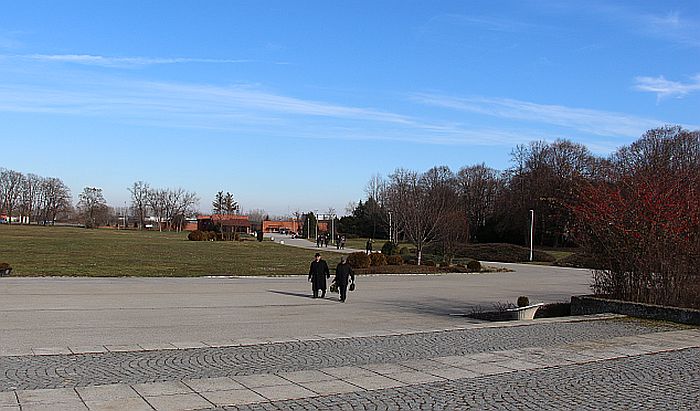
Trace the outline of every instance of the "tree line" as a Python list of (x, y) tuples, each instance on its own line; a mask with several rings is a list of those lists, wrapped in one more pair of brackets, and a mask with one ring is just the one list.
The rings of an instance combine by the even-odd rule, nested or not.
[[(115, 208), (108, 206), (100, 188), (86, 187), (78, 194), (78, 201), (73, 207), (71, 191), (61, 179), (53, 177), (43, 177), (30, 173), (26, 174), (5, 168), (0, 168), (0, 212), (7, 216), (7, 223), (52, 225), (58, 220), (80, 224), (88, 228), (100, 226), (119, 224), (119, 218), (124, 219), (123, 225), (128, 218), (128, 210), (121, 210), (121, 217)], [(195, 214), (199, 199), (195, 193), (179, 188), (152, 188), (146, 183), (138, 180), (128, 189), (131, 195), (130, 211), (134, 218), (136, 227), (140, 229), (145, 228), (147, 217), (152, 217), (159, 230), (182, 230), (186, 223), (186, 217)]]
[(53, 177), (44, 177), (33, 174), (24, 174), (20, 172), (0, 167), (0, 211), (7, 215), (8, 223), (12, 223), (12, 218), (16, 217), (19, 222), (24, 223), (37, 222), (41, 224), (53, 224), (60, 216), (72, 213), (71, 196), (70, 190), (61, 179)]
[(144, 228), (146, 224), (146, 219), (149, 215), (154, 217), (159, 231), (166, 230), (182, 231), (186, 223), (186, 218), (197, 213), (196, 207), (199, 201), (196, 193), (185, 190), (181, 188), (172, 189), (168, 188), (151, 188), (149, 184), (142, 181), (137, 181), (128, 189), (131, 195), (131, 206), (136, 222), (136, 227), (140, 229)]
[[(665, 182), (677, 171), (670, 166), (677, 163), (690, 164), (686, 169), (698, 172), (698, 131), (688, 131), (679, 126), (668, 126), (647, 131), (639, 140), (605, 157), (596, 156), (584, 145), (561, 139), (552, 142), (536, 141), (516, 146), (511, 153), (511, 167), (501, 171), (479, 164), (463, 167), (456, 172), (445, 166), (436, 166), (424, 172), (399, 168), (387, 177), (374, 175), (366, 186), (367, 199), (359, 202), (350, 215), (340, 219), (341, 229), (351, 234), (408, 241), (414, 244), (419, 262), (424, 247), (429, 244), (438, 245), (448, 257), (456, 244), (467, 242), (480, 243), (500, 242), (529, 245), (531, 217), (534, 213), (534, 245), (554, 247), (580, 245), (585, 242), (580, 230), (582, 214), (576, 211), (591, 197), (584, 187), (608, 186), (617, 189), (627, 175), (641, 175), (641, 169)], [(697, 208), (691, 214), (698, 215)]]

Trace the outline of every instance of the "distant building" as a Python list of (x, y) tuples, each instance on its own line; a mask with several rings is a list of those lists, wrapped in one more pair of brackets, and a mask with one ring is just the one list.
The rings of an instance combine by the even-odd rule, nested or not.
[(233, 232), (246, 233), (251, 233), (251, 224), (247, 216), (228, 214), (214, 214), (212, 215), (205, 215), (197, 216), (197, 229), (204, 231), (213, 231), (216, 227), (221, 226), (222, 232), (227, 233)]
[(283, 233), (287, 232), (291, 232), (295, 233), (299, 231), (299, 226), (298, 222), (293, 220), (281, 221), (274, 221), (266, 220), (262, 222), (262, 231), (266, 233), (276, 233), (280, 232)]

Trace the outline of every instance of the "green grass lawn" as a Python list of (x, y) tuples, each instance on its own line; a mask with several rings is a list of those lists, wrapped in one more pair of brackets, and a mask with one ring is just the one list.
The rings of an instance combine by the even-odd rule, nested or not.
[[(187, 231), (182, 233), (121, 230), (9, 225), (0, 225), (0, 262), (8, 262), (13, 268), (12, 275), (25, 276), (90, 276), (103, 277), (126, 276), (194, 276), (217, 275), (274, 275), (307, 274), (314, 251), (285, 246), (266, 241), (261, 243), (256, 241), (196, 242), (187, 240)], [(330, 247), (323, 255), (332, 269), (339, 261), (341, 255), (330, 251)]]

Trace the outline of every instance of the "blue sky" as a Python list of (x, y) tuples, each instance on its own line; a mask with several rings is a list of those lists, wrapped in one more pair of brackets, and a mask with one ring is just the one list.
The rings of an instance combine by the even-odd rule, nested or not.
[(601, 156), (638, 138), (645, 130), (670, 123), (700, 129), (700, 1), (565, 2), (561, 1), (223, 1), (55, 1), (3, 2), (0, 6), (0, 140), (4, 153), (0, 166), (24, 172), (63, 178), (75, 195), (86, 186), (101, 187), (110, 205), (122, 206), (129, 196), (127, 186), (140, 179), (156, 187), (179, 187), (199, 193), (201, 211), (208, 211), (216, 191), (232, 191), (244, 209), (262, 208), (275, 215), (297, 210), (344, 210), (348, 202), (364, 198), (364, 186), (373, 174), (387, 175), (399, 166), (421, 171), (443, 163), (454, 169), (483, 162), (496, 169), (507, 169), (512, 148), (532, 140), (566, 138), (586, 145)]

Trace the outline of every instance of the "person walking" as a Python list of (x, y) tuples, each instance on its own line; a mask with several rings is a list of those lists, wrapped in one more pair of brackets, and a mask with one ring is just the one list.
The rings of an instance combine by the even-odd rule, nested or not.
[(340, 295), (340, 301), (344, 303), (346, 301), (347, 293), (347, 288), (349, 284), (354, 283), (355, 278), (354, 273), (350, 265), (347, 261), (347, 256), (342, 256), (341, 261), (336, 267), (335, 272), (335, 276), (334, 281), (338, 288)]
[(321, 259), (321, 254), (316, 252), (314, 261), (311, 263), (308, 277), (308, 281), (312, 283), (313, 298), (318, 298), (319, 289), (321, 292), (321, 298), (325, 297), (327, 285), (326, 284), (326, 279), (331, 277), (326, 261)]
[(367, 240), (366, 246), (366, 250), (367, 254), (371, 254), (372, 252), (372, 243), (373, 243), (371, 238)]

